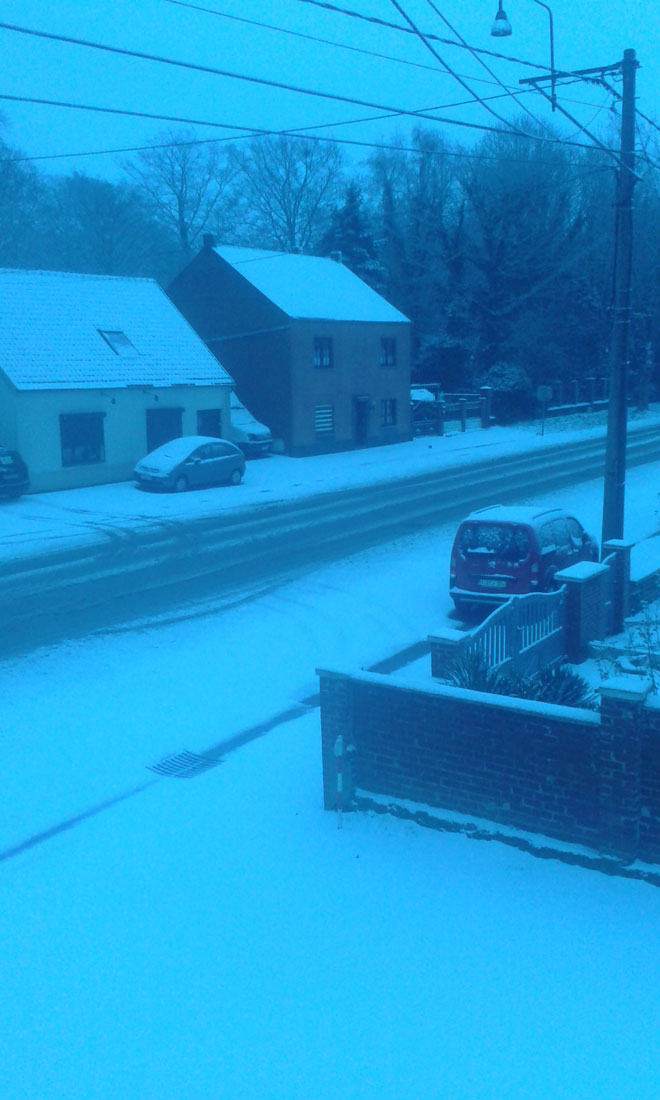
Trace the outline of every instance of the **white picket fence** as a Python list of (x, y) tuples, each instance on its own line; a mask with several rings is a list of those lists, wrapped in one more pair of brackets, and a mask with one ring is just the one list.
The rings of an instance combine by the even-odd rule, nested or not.
[(466, 638), (463, 650), (466, 656), (478, 653), (483, 656), (489, 667), (501, 667), (507, 665), (521, 675), (535, 671), (544, 665), (562, 658), (565, 654), (564, 636), (566, 609), (565, 588), (551, 593), (535, 593), (514, 597), (498, 608)]

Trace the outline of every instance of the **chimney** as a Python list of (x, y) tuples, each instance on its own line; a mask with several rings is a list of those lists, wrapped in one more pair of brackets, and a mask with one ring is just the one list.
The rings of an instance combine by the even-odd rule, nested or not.
[(210, 250), (214, 248), (216, 243), (215, 238), (213, 234), (203, 234), (203, 246), (204, 250)]

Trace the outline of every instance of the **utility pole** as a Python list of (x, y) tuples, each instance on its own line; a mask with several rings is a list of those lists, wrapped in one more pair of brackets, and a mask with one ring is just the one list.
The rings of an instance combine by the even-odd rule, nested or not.
[(551, 76), (526, 77), (518, 82), (533, 86), (555, 105), (555, 101), (543, 91), (542, 84), (551, 79), (554, 92), (555, 81), (583, 76), (588, 78), (594, 74), (622, 73), (622, 112), (620, 149), (617, 174), (614, 267), (613, 322), (610, 350), (609, 375), (609, 397), (602, 521), (602, 542), (623, 537), (624, 518), (628, 375), (630, 352), (632, 259), (633, 222), (632, 217), (632, 195), (637, 177), (634, 170), (635, 80), (638, 64), (634, 49), (626, 49), (621, 62), (611, 65), (567, 72), (553, 70)]
[(634, 170), (635, 78), (638, 65), (634, 49), (626, 49), (621, 64), (622, 79), (622, 104), (620, 162), (617, 173), (613, 321), (609, 370), (609, 396), (602, 520), (602, 542), (623, 537), (624, 517), (629, 359), (630, 354), (632, 258), (633, 226), (632, 213), (632, 198), (636, 176)]

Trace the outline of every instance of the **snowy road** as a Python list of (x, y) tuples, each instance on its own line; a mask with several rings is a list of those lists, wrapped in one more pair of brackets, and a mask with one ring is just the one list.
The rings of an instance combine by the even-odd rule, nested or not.
[[(129, 485), (99, 487), (96, 503), (111, 498), (125, 510), (85, 526), (86, 540), (81, 547), (77, 528), (72, 543), (39, 549), (38, 526), (29, 523), (29, 502), (24, 529), (16, 531), (11, 555), (6, 541), (0, 592), (0, 612), (6, 627), (0, 638), (0, 654), (15, 653), (163, 612), (216, 596), (233, 601), (275, 582), (302, 576), (310, 569), (387, 541), (461, 517), (472, 508), (517, 498), (573, 484), (577, 470), (583, 477), (602, 472), (603, 439), (592, 433), (579, 433), (560, 445), (534, 437), (529, 451), (520, 450), (520, 438), (508, 441), (510, 453), (501, 450), (507, 441), (474, 442), (459, 462), (448, 440), (439, 440), (440, 454), (429, 467), (428, 453), (414, 443), (384, 449), (382, 466), (372, 460), (365, 466), (357, 466), (363, 452), (331, 457), (335, 463), (343, 461), (345, 478), (352, 467), (357, 484), (319, 491), (314, 479), (324, 468), (318, 459), (297, 467), (300, 485), (277, 487), (282, 499), (270, 499), (275, 473), (291, 469), (286, 465), (251, 464), (249, 478), (254, 484), (244, 499), (236, 489), (214, 489), (185, 497), (146, 497)], [(657, 423), (639, 423), (630, 435), (629, 464), (660, 458), (660, 436)], [(90, 510), (77, 508), (78, 492), (58, 495), (68, 500), (63, 513), (69, 518)], [(153, 510), (150, 519), (134, 510), (148, 505)], [(45, 499), (32, 502), (38, 510), (53, 503)]]

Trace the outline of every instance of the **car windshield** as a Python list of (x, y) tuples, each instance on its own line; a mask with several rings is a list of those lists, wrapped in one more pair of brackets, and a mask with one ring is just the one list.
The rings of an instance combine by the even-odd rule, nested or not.
[(517, 525), (485, 522), (468, 523), (462, 528), (459, 538), (459, 550), (463, 558), (469, 554), (486, 554), (511, 561), (522, 561), (529, 555), (529, 536), (525, 528)]

